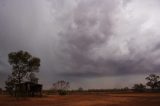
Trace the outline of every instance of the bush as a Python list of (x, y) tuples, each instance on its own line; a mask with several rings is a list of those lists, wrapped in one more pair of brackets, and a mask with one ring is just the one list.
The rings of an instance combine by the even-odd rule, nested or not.
[(53, 83), (53, 89), (56, 91), (58, 91), (58, 94), (61, 95), (67, 95), (69, 93), (67, 92), (70, 86), (69, 82), (63, 80), (59, 80), (61, 81), (57, 81), (56, 83)]
[(67, 95), (69, 93), (65, 90), (58, 90), (58, 94), (62, 96), (65, 95)]
[(80, 86), (78, 89), (79, 92), (82, 92), (83, 90), (82, 86), (81, 88)]
[(142, 84), (136, 84), (133, 86), (133, 90), (139, 92), (144, 92), (146, 88), (146, 86)]

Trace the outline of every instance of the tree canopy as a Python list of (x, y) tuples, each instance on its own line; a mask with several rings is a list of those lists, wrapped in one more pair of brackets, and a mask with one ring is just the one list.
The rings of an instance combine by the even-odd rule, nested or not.
[(34, 57), (29, 53), (25, 51), (21, 51), (23, 50), (16, 52), (12, 52), (8, 54), (8, 61), (12, 67), (12, 74), (10, 75), (5, 83), (6, 83), (6, 90), (7, 90), (11, 93), (13, 90), (16, 84), (19, 84), (25, 81), (38, 82), (38, 78), (36, 78), (35, 73), (35, 72), (39, 72), (40, 63), (40, 59), (38, 57)]
[(154, 74), (150, 74), (147, 78), (146, 76), (146, 80), (149, 81), (145, 84), (148, 86), (153, 90), (154, 89), (158, 89), (159, 87), (160, 80), (159, 82), (160, 78), (159, 76)]
[(18, 83), (21, 83), (22, 82), (24, 78), (28, 78), (31, 73), (38, 72), (40, 65), (40, 59), (36, 57), (34, 57), (27, 52), (25, 51), (20, 51), (16, 52), (12, 52), (8, 54), (9, 62), (12, 67), (13, 71), (12, 72), (12, 77), (14, 77), (17, 81), (18, 79)]

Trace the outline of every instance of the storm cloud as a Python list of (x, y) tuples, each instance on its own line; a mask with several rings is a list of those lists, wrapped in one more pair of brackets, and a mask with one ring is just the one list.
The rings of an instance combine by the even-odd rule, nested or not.
[[(139, 75), (143, 76), (150, 73), (159, 73), (160, 67), (160, 33), (159, 29), (160, 25), (160, 16), (159, 14), (160, 4), (159, 0), (92, 0), (22, 0), (1, 0), (0, 3), (0, 75), (1, 85), (3, 85), (4, 80), (11, 71), (8, 61), (7, 54), (13, 51), (24, 50), (29, 52), (33, 55), (41, 58), (41, 66), (39, 75), (40, 82), (49, 87), (54, 82), (61, 79), (68, 80), (72, 83), (74, 87), (81, 86), (88, 88), (93, 87), (93, 80), (99, 86), (106, 87), (108, 86), (113, 87), (117, 87), (117, 84), (123, 81), (122, 87), (129, 84), (128, 80), (131, 80), (135, 81), (135, 77), (141, 81)], [(118, 79), (126, 77), (125, 81)], [(105, 80), (106, 83), (98, 83)], [(107, 79), (111, 83), (107, 85)], [(135, 76), (130, 78), (127, 76)], [(79, 86), (75, 84), (79, 82)], [(106, 86), (102, 85), (106, 84)]]

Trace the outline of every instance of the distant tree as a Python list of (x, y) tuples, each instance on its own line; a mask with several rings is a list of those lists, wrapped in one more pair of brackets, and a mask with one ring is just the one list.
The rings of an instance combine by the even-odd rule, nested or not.
[(53, 89), (57, 91), (59, 91), (57, 92), (61, 95), (66, 95), (67, 94), (67, 90), (71, 87), (70, 86), (69, 82), (62, 80), (60, 81), (55, 82), (57, 83), (53, 83)]
[(78, 91), (82, 92), (80, 91), (83, 91), (83, 89), (84, 88), (80, 87), (79, 86)]
[(25, 80), (23, 79), (27, 80), (27, 79), (31, 81), (32, 80), (34, 79), (30, 77), (34, 72), (38, 72), (40, 65), (40, 59), (36, 57), (34, 57), (27, 52), (25, 51), (19, 51), (17, 52), (12, 52), (8, 54), (8, 60), (10, 64), (12, 67), (12, 74), (8, 79), (6, 82), (6, 89), (11, 90), (12, 86), (13, 85), (22, 83)]
[(141, 84), (136, 84), (133, 86), (133, 90), (136, 91), (141, 92), (145, 91), (146, 87), (146, 86), (140, 83)]
[(146, 80), (149, 81), (145, 84), (148, 86), (153, 90), (156, 89), (158, 89), (159, 83), (160, 76), (159, 78), (159, 76), (154, 74), (150, 74), (147, 78), (146, 76)]
[(122, 90), (127, 91), (130, 89), (128, 87), (124, 87), (123, 89), (122, 87)]

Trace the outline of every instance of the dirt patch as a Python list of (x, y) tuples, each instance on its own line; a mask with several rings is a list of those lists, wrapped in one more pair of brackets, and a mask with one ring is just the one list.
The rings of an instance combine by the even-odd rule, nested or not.
[(94, 94), (89, 94), (85, 95), (81, 94), (77, 95), (72, 95), (62, 96), (56, 95), (44, 97), (36, 98), (20, 98), (18, 99), (13, 97), (7, 96), (0, 96), (0, 106), (159, 106), (160, 102), (160, 93), (143, 93), (137, 94), (139, 93), (121, 94), (108, 94), (109, 93), (100, 95)]

